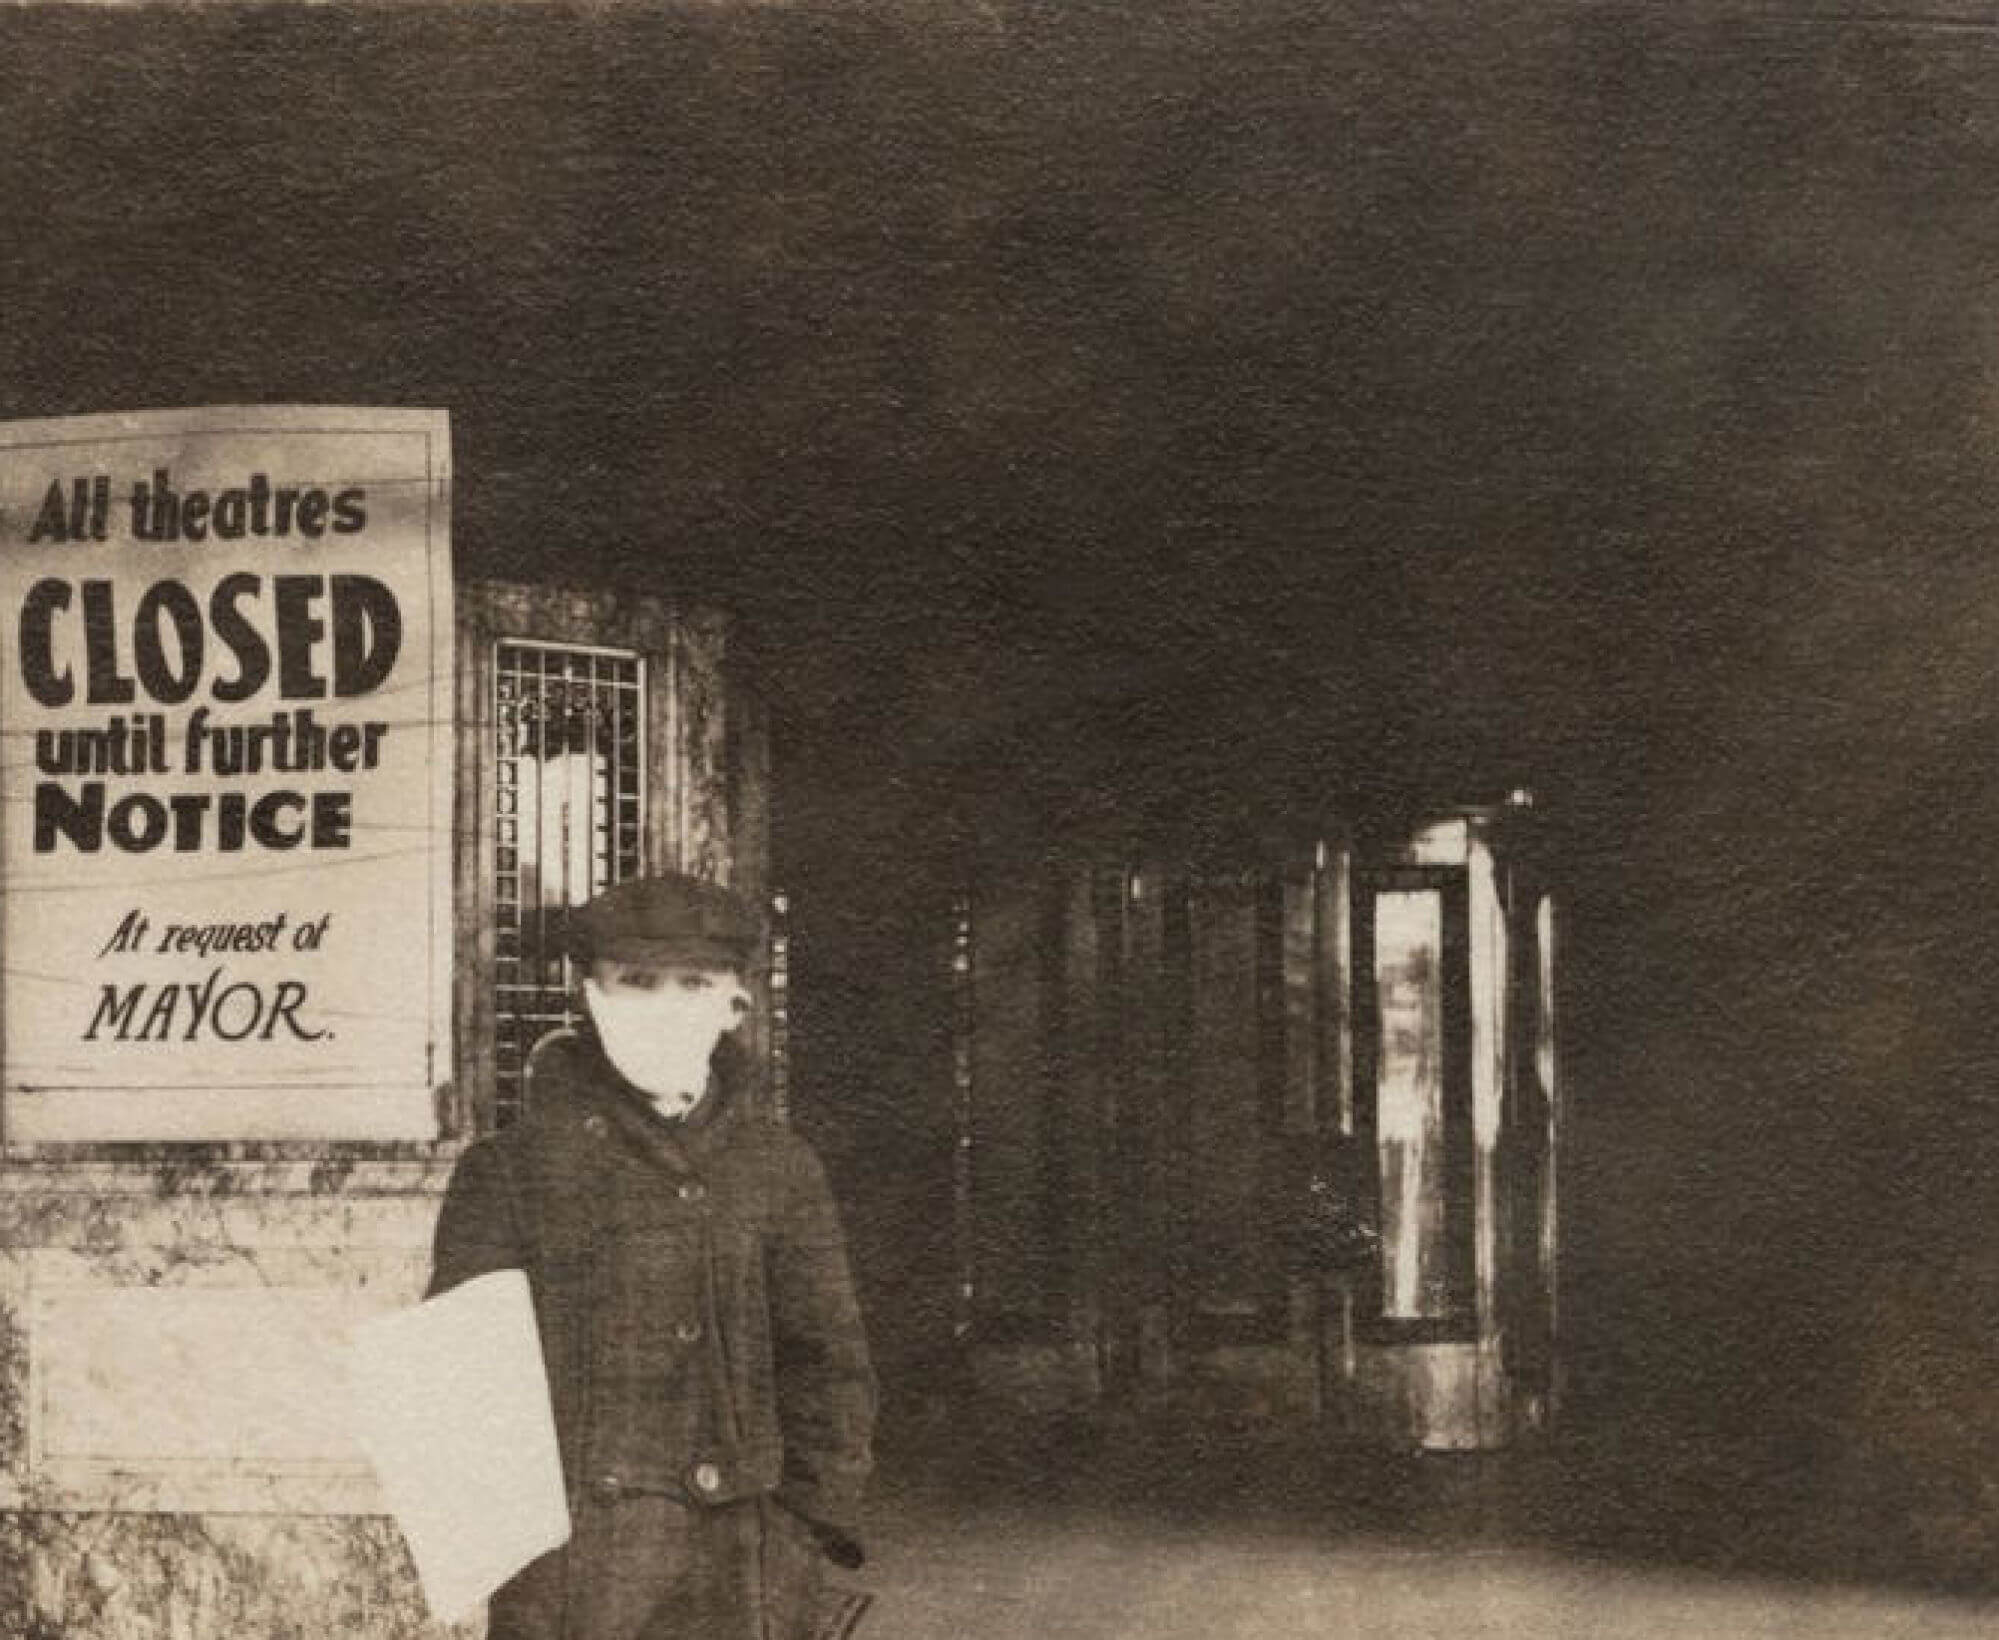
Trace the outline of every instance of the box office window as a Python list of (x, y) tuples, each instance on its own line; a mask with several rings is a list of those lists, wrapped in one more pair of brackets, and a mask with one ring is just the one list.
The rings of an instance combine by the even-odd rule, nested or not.
[(458, 1137), (516, 1122), (534, 1095), (524, 1074), (534, 1047), (549, 1031), (575, 1024), (566, 947), (573, 912), (604, 888), (648, 871), (678, 871), (727, 885), (762, 909), (771, 938), (747, 976), (755, 1004), (744, 1045), (772, 1070), (778, 1108), (789, 1050), (783, 980), (788, 938), (767, 886), (769, 737), (767, 711), (726, 615), (640, 594), (473, 579), (457, 587), (456, 1016), (454, 1074), (439, 1111), (444, 1131)]

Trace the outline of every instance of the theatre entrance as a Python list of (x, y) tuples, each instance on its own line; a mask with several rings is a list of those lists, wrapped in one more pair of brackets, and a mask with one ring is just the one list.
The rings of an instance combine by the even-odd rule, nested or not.
[(1554, 918), (1525, 803), (1448, 815), (1383, 841), (1330, 837), (1279, 855), (1226, 863), (1088, 857), (970, 886), (953, 908), (956, 1334), (981, 1396), (1024, 1411), (1091, 1410), (1106, 1416), (1308, 1427), (1329, 1437), (1433, 1448), (1493, 1448), (1548, 1425), (1558, 1389)]

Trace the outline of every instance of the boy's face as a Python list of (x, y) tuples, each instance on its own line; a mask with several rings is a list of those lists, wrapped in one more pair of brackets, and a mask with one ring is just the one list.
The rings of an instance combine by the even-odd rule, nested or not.
[(602, 959), (592, 961), (583, 986), (585, 1001), (608, 1057), (622, 1076), (652, 1098), (667, 1116), (682, 1114), (701, 1098), (706, 1088), (710, 1059), (721, 1037), (745, 1018), (751, 1001), (739, 975), (732, 969), (705, 966), (642, 964)]

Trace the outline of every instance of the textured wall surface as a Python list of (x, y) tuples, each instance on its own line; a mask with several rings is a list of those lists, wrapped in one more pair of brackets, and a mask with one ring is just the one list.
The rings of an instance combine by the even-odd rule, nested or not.
[(405, 1550), (391, 1522), (378, 1517), (79, 1513), (16, 1514), (0, 1517), (0, 1603), (18, 1640), (312, 1640), (333, 1636), (355, 1640), (471, 1640), (484, 1631), (482, 1619), (445, 1628), (427, 1621)]
[(358, 1154), (325, 1148), (209, 1146), (192, 1153), (182, 1146), (86, 1160), (15, 1150), (0, 1170), (0, 1499), (0, 1608), (21, 1640), (287, 1640), (308, 1635), (404, 1640), (443, 1632), (427, 1623), (401, 1538), (381, 1510), (366, 1462), (347, 1439), (340, 1351), (346, 1325), (372, 1311), (413, 1301), (427, 1271), (429, 1234), (452, 1153), (413, 1145)]

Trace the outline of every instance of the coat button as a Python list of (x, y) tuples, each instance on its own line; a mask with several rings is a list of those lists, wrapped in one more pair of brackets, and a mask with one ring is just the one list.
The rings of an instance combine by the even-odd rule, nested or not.
[(721, 1475), (717, 1466), (709, 1462), (702, 1462), (695, 1467), (692, 1477), (695, 1487), (704, 1494), (714, 1494), (721, 1487)]
[(601, 1116), (593, 1115), (585, 1119), (584, 1125), (585, 1131), (593, 1138), (602, 1138), (606, 1131), (606, 1123)]
[(680, 1342), (690, 1344), (699, 1340), (702, 1335), (702, 1327), (699, 1321), (690, 1321), (679, 1322), (675, 1328), (675, 1336)]
[(677, 1192), (678, 1198), (684, 1202), (698, 1202), (705, 1196), (704, 1186), (697, 1180), (690, 1180), (679, 1185)]
[(605, 1506), (617, 1504), (623, 1495), (624, 1487), (619, 1477), (614, 1474), (606, 1474), (596, 1479), (591, 1485), (591, 1494), (595, 1502)]

